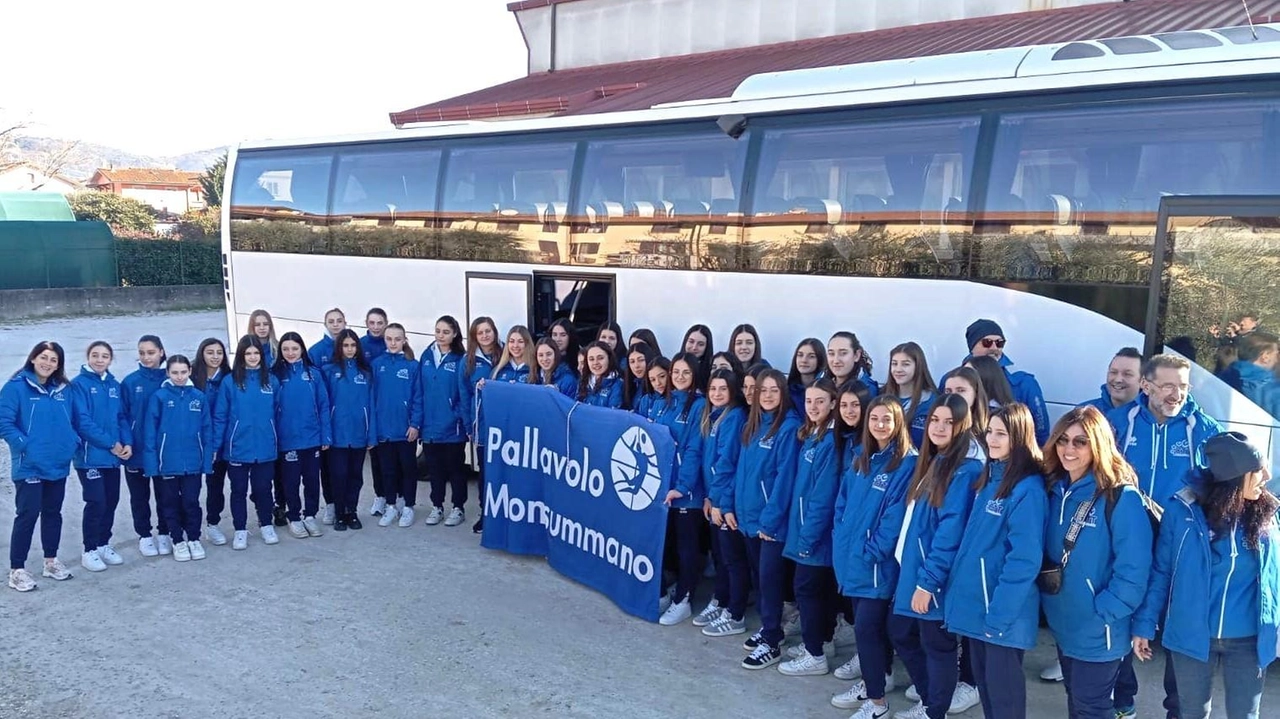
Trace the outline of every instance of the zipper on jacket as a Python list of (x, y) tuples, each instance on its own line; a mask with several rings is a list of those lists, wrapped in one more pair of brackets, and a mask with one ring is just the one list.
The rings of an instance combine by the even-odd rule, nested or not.
[(766, 504), (769, 500), (769, 496), (764, 482), (761, 479), (760, 484), (761, 488), (763, 497)]
[(873, 587), (878, 588), (879, 584), (878, 583), (878, 563), (873, 565)]
[(234, 439), (240, 422), (238, 419), (234, 425), (231, 433), (228, 439), (228, 456), (234, 456)]
[(163, 467), (164, 449), (167, 438), (167, 433), (162, 435), (162, 440), (159, 448), (158, 457), (158, 464), (157, 469), (159, 470), (159, 474), (163, 475)]
[(1217, 636), (1218, 640), (1222, 638), (1225, 620), (1225, 613), (1230, 586), (1230, 582), (1236, 566), (1238, 551), (1238, 547), (1236, 539), (1236, 530), (1238, 527), (1238, 519), (1231, 530), (1231, 545), (1230, 564), (1224, 585)]
[(985, 557), (980, 557), (980, 566), (984, 604), (984, 610), (989, 611), (990, 605), (989, 593), (986, 574)]
[(926, 560), (926, 553), (924, 548), (922, 539), (918, 537), (917, 541), (920, 554), (922, 562)]
[(804, 500), (803, 496), (799, 498), (800, 516), (800, 523), (802, 527), (805, 523)]
[(1104, 623), (1104, 627), (1106, 640), (1106, 647), (1108, 651), (1112, 649), (1112, 643), (1111, 630), (1110, 625)]

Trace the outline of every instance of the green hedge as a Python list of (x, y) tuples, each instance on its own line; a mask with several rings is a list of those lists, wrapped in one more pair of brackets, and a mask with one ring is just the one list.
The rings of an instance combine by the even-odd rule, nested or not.
[(120, 278), (122, 286), (205, 285), (220, 285), (222, 281), (220, 254), (220, 243), (216, 241), (179, 241), (163, 239), (116, 239), (116, 247)]

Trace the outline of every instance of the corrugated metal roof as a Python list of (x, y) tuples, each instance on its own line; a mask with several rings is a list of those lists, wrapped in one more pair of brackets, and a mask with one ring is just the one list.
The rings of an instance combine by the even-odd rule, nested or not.
[[(571, 115), (643, 109), (663, 103), (727, 97), (744, 78), (759, 73), (1091, 39), (1243, 25), (1248, 22), (1242, 5), (1234, 0), (1137, 0), (912, 26), (748, 48), (541, 73), (389, 115), (393, 124), (538, 115)], [(1249, 6), (1254, 22), (1280, 22), (1280, 0), (1252, 0)]]

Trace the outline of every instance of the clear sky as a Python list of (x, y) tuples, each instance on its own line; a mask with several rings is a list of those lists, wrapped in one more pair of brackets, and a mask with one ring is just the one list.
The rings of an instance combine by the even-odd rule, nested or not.
[(0, 13), (5, 29), (0, 46), (0, 118), (25, 118), (34, 125), (27, 133), (96, 142), (139, 153), (163, 155), (199, 150), (252, 138), (293, 137), (392, 129), (387, 114), (523, 76), (527, 55), (514, 15), (505, 9), (508, 0), (363, 0), (338, 4), (297, 0), (207, 0), (195, 4), (156, 0), (38, 2), (14, 0)]

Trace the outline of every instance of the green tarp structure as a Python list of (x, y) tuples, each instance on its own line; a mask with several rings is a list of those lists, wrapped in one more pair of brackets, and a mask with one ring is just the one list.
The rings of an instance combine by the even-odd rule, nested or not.
[(91, 221), (70, 222), (52, 221), (0, 221), (0, 290), (11, 289), (111, 287), (119, 286), (115, 238), (106, 223)]
[(74, 215), (64, 196), (55, 192), (0, 192), (0, 221), (75, 221)]

